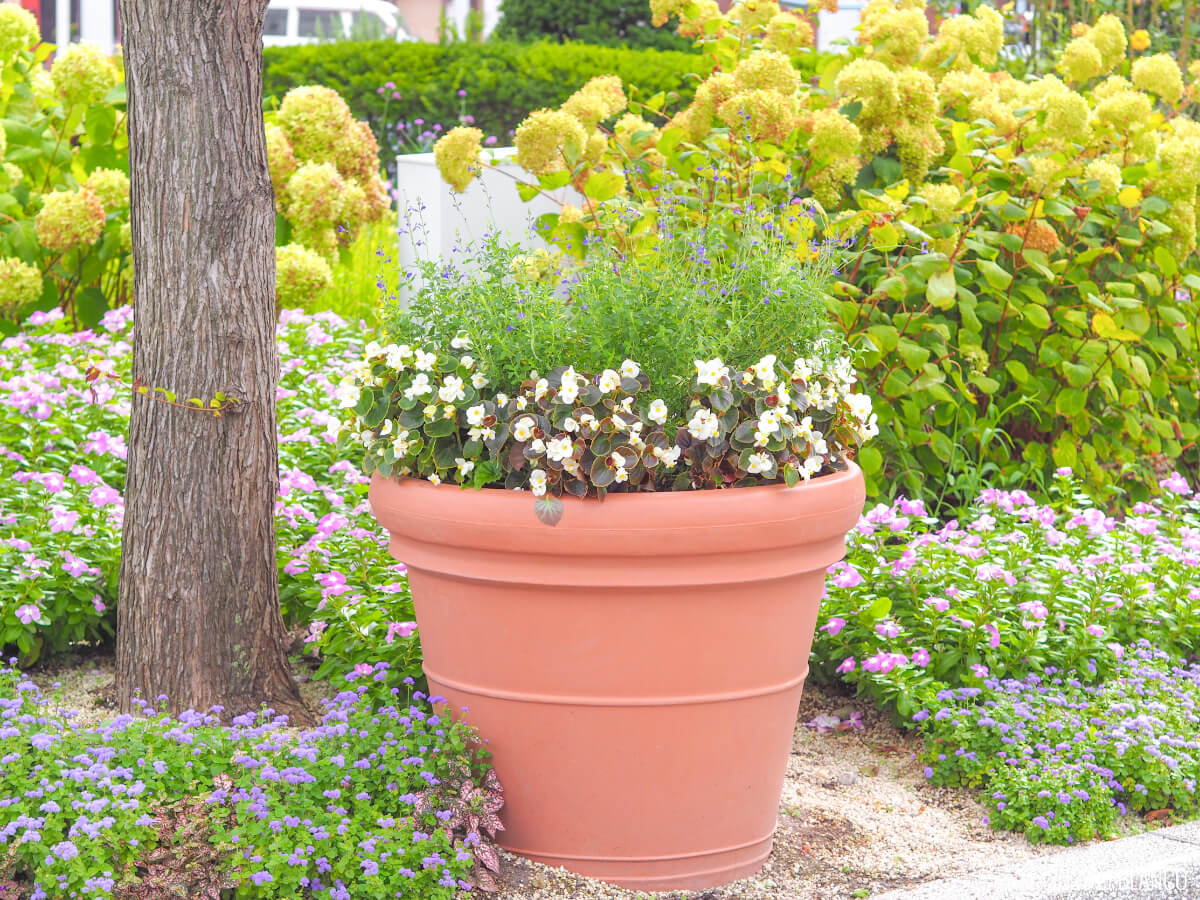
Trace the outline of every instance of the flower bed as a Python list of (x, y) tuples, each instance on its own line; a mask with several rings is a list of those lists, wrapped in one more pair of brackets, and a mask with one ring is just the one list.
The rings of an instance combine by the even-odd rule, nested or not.
[(1200, 498), (1177, 474), (1162, 480), (1154, 503), (1138, 502), (1118, 519), (1091, 505), (1067, 471), (1060, 471), (1050, 503), (1040, 503), (1023, 491), (983, 491), (974, 511), (944, 525), (926, 515), (922, 502), (904, 500), (867, 511), (851, 539), (847, 560), (833, 568), (812, 661), (817, 674), (850, 683), (902, 720), (917, 723), (926, 738), (927, 778), (982, 789), (993, 827), (1021, 830), (1033, 841), (1066, 842), (1111, 834), (1119, 814), (1163, 808), (1184, 815), (1197, 810), (1196, 780), (1200, 772), (1195, 710), (1200, 694), (1200, 668), (1179, 665), (1200, 647)]
[(443, 720), (425, 705), (420, 691), (406, 704), (399, 688), (385, 689), (386, 664), (378, 664), (368, 678), (325, 701), (319, 726), (298, 734), (286, 732), (286, 718), (267, 710), (235, 717), (228, 726), (219, 725), (220, 708), (170, 717), (141, 700), (142, 714), (117, 716), (107, 724), (84, 728), (13, 668), (0, 669), (0, 842), (6, 846), (0, 864), (0, 881), (27, 885), (30, 899), (112, 896), (115, 887), (138, 883), (133, 896), (172, 896), (182, 883), (191, 896), (217, 897), (222, 888), (237, 886), (239, 898), (327, 897), (336, 900), (361, 897), (451, 898), (477, 881), (486, 884), (498, 861), (486, 839), (500, 827), (496, 814), (502, 802), (499, 784), (478, 758), (467, 726)]
[[(16, 646), (26, 662), (79, 641), (102, 642), (113, 634), (125, 464), (130, 352), (129, 308), (109, 312), (96, 332), (67, 333), (56, 312), (33, 317), (26, 332), (0, 341), (0, 515), (0, 643)], [(365, 503), (366, 479), (339, 455), (332, 430), (338, 424), (330, 412), (333, 384), (361, 354), (357, 328), (326, 312), (312, 316), (285, 310), (278, 329), (282, 376), (278, 392), (280, 479), (277, 526), (282, 603), (287, 621), (309, 627), (310, 645), (325, 652), (325, 674), (357, 664), (386, 660), (396, 678), (421, 675), (404, 567), (391, 562)], [(88, 384), (84, 375), (92, 365), (111, 375)]]

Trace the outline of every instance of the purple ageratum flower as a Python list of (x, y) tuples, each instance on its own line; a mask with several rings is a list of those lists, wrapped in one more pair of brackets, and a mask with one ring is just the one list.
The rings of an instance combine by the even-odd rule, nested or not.
[(1049, 829), (1050, 824), (1046, 817), (1040, 815), (1033, 817), (1030, 823), (1044, 830)]
[(273, 875), (265, 870), (251, 874), (250, 879), (257, 887), (274, 881)]
[(826, 630), (831, 637), (836, 636), (844, 627), (846, 623), (844, 619), (834, 616), (829, 619), (826, 625), (822, 626), (822, 630)]

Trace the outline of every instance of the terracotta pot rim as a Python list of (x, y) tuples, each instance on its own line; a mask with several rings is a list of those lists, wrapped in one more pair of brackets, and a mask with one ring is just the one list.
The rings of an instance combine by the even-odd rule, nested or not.
[[(857, 479), (860, 468), (853, 460), (846, 460), (846, 468), (828, 474), (817, 476), (806, 482), (802, 481), (793, 488), (781, 482), (763, 485), (701, 489), (653, 491), (640, 491), (609, 493), (602, 499), (592, 497), (580, 498), (564, 493), (561, 498), (564, 502), (594, 504), (618, 502), (628, 502), (632, 498), (641, 498), (650, 502), (661, 502), (658, 498), (676, 498), (674, 502), (685, 502), (684, 497), (710, 498), (716, 495), (727, 494), (735, 495), (787, 491), (813, 490), (819, 487), (833, 488)], [(493, 496), (509, 498), (534, 498), (529, 490), (508, 491), (503, 489), (486, 487), (478, 489), (447, 482), (434, 484), (426, 479), (414, 476), (384, 477), (377, 474), (373, 477), (413, 490), (430, 491), (468, 491), (473, 496), (484, 497)]]

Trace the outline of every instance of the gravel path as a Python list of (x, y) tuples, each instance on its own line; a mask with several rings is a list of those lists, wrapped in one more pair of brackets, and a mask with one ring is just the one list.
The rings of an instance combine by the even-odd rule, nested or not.
[[(812, 900), (862, 897), (1061, 851), (1065, 848), (1032, 846), (1022, 836), (995, 832), (983, 824), (984, 810), (967, 791), (929, 786), (915, 758), (918, 740), (894, 729), (884, 716), (829, 689), (809, 685), (802, 702), (779, 815), (774, 848), (766, 866), (756, 876), (708, 891), (648, 894), (620, 888), (502, 853), (502, 891), (488, 896), (503, 900)], [(34, 680), (47, 691), (57, 683), (65, 708), (77, 710), (89, 725), (111, 719), (112, 658), (96, 655), (34, 673)], [(822, 714), (847, 718), (850, 708), (862, 711), (862, 729), (821, 733), (803, 724)], [(325, 685), (302, 680), (301, 691), (311, 704), (327, 690)]]

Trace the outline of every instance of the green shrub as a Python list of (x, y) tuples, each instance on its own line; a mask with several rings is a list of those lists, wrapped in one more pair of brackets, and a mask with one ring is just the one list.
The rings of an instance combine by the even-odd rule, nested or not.
[(37, 22), (28, 12), (10, 4), (0, 7), (0, 157), (0, 330), (12, 332), (15, 322), (36, 309), (46, 310), (61, 305), (81, 325), (95, 325), (109, 306), (127, 302), (131, 287), (129, 220), (128, 144), (125, 126), (125, 93), (119, 63), (91, 44), (76, 44), (59, 55), (48, 72), (44, 65), (54, 47), (37, 43)]
[(507, 144), (508, 134), (530, 111), (559, 104), (594, 75), (616, 73), (648, 96), (660, 91), (675, 91), (690, 99), (695, 73), (706, 71), (703, 59), (698, 54), (550, 43), (525, 45), (501, 42), (447, 44), (401, 43), (391, 42), (331, 44), (265, 49), (264, 94), (279, 101), (290, 88), (317, 83), (338, 90), (349, 104), (355, 118), (368, 120), (384, 153), (401, 152), (395, 125), (418, 119), (448, 127), (459, 123), (464, 106), (473, 116), (473, 124)]
[(494, 35), (503, 40), (533, 41), (545, 38), (557, 41), (579, 41), (590, 44), (686, 51), (690, 49), (690, 41), (669, 32), (651, 26), (648, 3), (643, 0), (503, 0), (501, 7), (502, 16)]
[[(1075, 466), (1095, 490), (1111, 490), (1119, 475), (1136, 475), (1129, 488), (1144, 494), (1155, 456), (1165, 456), (1194, 471), (1199, 457), (1200, 258), (1196, 257), (1200, 124), (1189, 113), (1198, 90), (1167, 55), (1127, 56), (1130, 44), (1119, 21), (1109, 15), (1066, 49), (1057, 75), (1021, 83), (1002, 70), (1003, 21), (991, 6), (947, 20), (931, 37), (921, 2), (874, 0), (864, 12), (860, 47), (840, 57), (819, 56), (803, 46), (789, 17), (768, 1), (696, 21), (697, 5), (670, 1), (688, 34), (707, 34), (704, 51), (718, 70), (695, 90), (694, 101), (659, 128), (661, 104), (653, 101), (607, 130), (592, 131), (586, 151), (564, 153), (567, 171), (535, 172), (542, 185), (569, 182), (590, 197), (583, 214), (573, 208), (557, 222), (557, 238), (578, 248), (580, 224), (628, 247), (639, 232), (638, 217), (653, 218), (661, 192), (681, 194), (694, 204), (742, 204), (747, 196), (815, 197), (829, 212), (823, 235), (857, 244), (832, 307), (859, 356), (866, 390), (880, 400), (884, 440), (861, 455), (871, 491), (961, 502), (983, 485), (1045, 484), (1056, 466)], [(617, 228), (594, 207), (604, 201), (624, 209)], [(615, 192), (608, 181), (615, 175), (627, 183)]]

